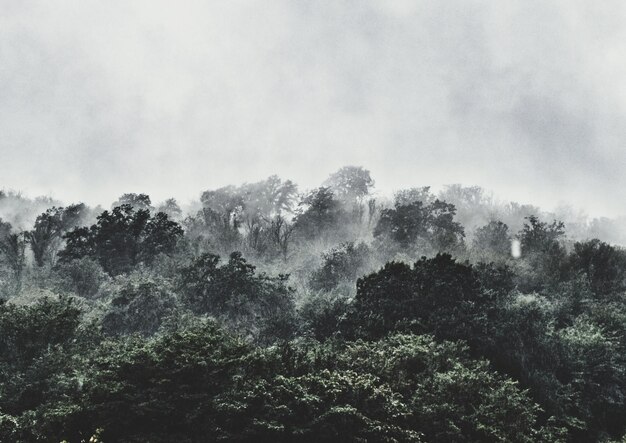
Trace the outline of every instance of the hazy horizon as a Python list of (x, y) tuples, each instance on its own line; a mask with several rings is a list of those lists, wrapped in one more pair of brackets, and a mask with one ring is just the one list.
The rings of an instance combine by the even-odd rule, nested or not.
[[(54, 193), (34, 193), (8, 187), (0, 188), (1, 192), (15, 193), (32, 200), (39, 198), (48, 198), (63, 205), (68, 205), (78, 203), (84, 203), (93, 208), (101, 207), (105, 210), (109, 208), (124, 194), (130, 193), (139, 194), (146, 194), (150, 197), (152, 205), (156, 207), (167, 199), (174, 197), (186, 214), (193, 215), (196, 207), (201, 204), (200, 199), (202, 192), (208, 190), (230, 185), (239, 186), (268, 178), (269, 176), (255, 180), (220, 184), (216, 186), (199, 189), (197, 193), (191, 197), (168, 194), (157, 195), (146, 189), (129, 189), (117, 195), (112, 195), (103, 200), (89, 199), (69, 199)], [(626, 216), (618, 214), (612, 215), (607, 215), (603, 213), (591, 213), (584, 208), (576, 206), (567, 201), (560, 200), (542, 205), (538, 203), (538, 197), (533, 201), (532, 196), (517, 198), (497, 192), (497, 190), (482, 187), (486, 198), (492, 198), (495, 204), (505, 205), (508, 203), (535, 206), (545, 215), (561, 213), (565, 213), (579, 220), (586, 217), (589, 222), (595, 218), (603, 218), (622, 219)], [(377, 185), (372, 188), (370, 197), (384, 202), (391, 203), (396, 192), (403, 189), (426, 186), (431, 187), (431, 192), (436, 195), (447, 186), (459, 184), (463, 186), (479, 186), (471, 183), (450, 183), (434, 185), (426, 183), (416, 183), (403, 188), (385, 189), (378, 189)], [(299, 193), (304, 194), (323, 185), (323, 181), (328, 177), (328, 173), (320, 182), (309, 186), (303, 186), (291, 177), (280, 177), (284, 179), (293, 180), (298, 186)]]
[(198, 198), (202, 190), (264, 179), (273, 174), (296, 181), (302, 190), (320, 185), (330, 173), (345, 165), (361, 165), (371, 171), (378, 191), (387, 194), (404, 187), (458, 183), (483, 186), (503, 199), (535, 204), (548, 209), (565, 202), (594, 216), (626, 216), (626, 202), (614, 198), (626, 182), (620, 167), (626, 163), (626, 33), (626, 5), (614, 0), (596, 6), (585, 2), (543, 1), (495, 3), (451, 1), (319, 2), (188, 2), (183, 6), (163, 1), (59, 2), (0, 0), (0, 188), (19, 190), (30, 196), (49, 195), (64, 201), (106, 205), (125, 192), (147, 192), (155, 202), (173, 196), (184, 202)]

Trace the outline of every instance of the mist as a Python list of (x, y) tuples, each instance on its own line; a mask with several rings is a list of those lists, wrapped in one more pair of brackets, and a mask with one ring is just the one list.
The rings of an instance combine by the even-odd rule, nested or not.
[(198, 191), (234, 183), (258, 181), (274, 173), (296, 180), (303, 187), (313, 187), (344, 164), (361, 164), (371, 170), (378, 191), (389, 194), (406, 186), (463, 183), (494, 189), (504, 199), (533, 202), (549, 209), (566, 202), (595, 216), (625, 216), (626, 202), (615, 199), (615, 190), (626, 185), (620, 166), (626, 161), (626, 37), (623, 25), (626, 9), (622, 2), (517, 1), (502, 3), (409, 1), (365, 2), (212, 2), (188, 1), (182, 6), (163, 1), (61, 1), (57, 2), (1, 0), (0, 15), (0, 186), (49, 197), (106, 205), (124, 192), (148, 192), (155, 202), (173, 196), (184, 202), (198, 198)]
[(626, 6), (625, 2), (428, 0), (244, 1), (0, 0), (0, 442), (62, 441), (117, 442), (339, 442), (626, 442), (626, 201), (618, 193), (626, 184)]

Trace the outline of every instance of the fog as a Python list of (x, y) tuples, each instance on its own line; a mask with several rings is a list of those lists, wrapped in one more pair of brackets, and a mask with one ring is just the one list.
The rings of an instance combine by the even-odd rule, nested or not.
[(252, 182), (275, 173), (298, 182), (302, 188), (318, 186), (331, 172), (346, 164), (362, 165), (371, 170), (378, 192), (387, 193), (408, 186), (460, 183), (485, 186), (503, 198), (551, 207), (567, 202), (595, 216), (626, 216), (626, 201), (615, 197), (626, 181), (620, 169), (626, 160), (626, 7), (622, 2), (542, 1), (481, 2), (390, 1), (276, 2), (54, 1), (0, 0), (0, 186), (64, 200), (106, 204), (125, 192), (148, 192), (155, 202), (173, 196), (183, 201), (197, 198), (202, 190), (231, 183)]

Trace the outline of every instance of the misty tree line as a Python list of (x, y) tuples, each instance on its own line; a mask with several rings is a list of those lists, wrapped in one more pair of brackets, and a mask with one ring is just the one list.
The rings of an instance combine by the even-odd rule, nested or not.
[[(436, 195), (429, 186), (400, 190), (389, 200), (375, 196), (370, 172), (360, 167), (343, 167), (316, 189), (300, 193), (296, 183), (273, 176), (264, 181), (204, 191), (194, 211), (183, 211), (173, 198), (155, 206), (147, 194), (123, 194), (108, 211), (79, 204), (64, 206), (49, 199), (29, 200), (13, 193), (0, 193), (0, 225), (0, 441), (422, 441), (511, 441), (515, 442), (622, 441), (626, 431), (626, 251), (587, 234), (598, 230), (598, 222), (567, 225), (535, 207), (495, 201), (479, 187), (449, 186)], [(510, 256), (513, 239), (521, 244), (521, 258)]]

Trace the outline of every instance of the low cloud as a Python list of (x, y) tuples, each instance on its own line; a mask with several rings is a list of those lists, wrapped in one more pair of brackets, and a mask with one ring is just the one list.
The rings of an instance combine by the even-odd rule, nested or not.
[(260, 179), (275, 172), (306, 187), (321, 183), (328, 173), (345, 164), (361, 164), (371, 170), (379, 189), (388, 191), (414, 185), (462, 182), (486, 186), (509, 198), (550, 206), (565, 200), (594, 214), (626, 215), (626, 204), (613, 197), (626, 183), (619, 166), (626, 163), (626, 39), (623, 25), (626, 11), (621, 2), (514, 1), (505, 3), (453, 1), (222, 2), (110, 1), (3, 1), (0, 16), (0, 141), (2, 186), (73, 200), (107, 203), (123, 192), (149, 192), (155, 201), (173, 195), (183, 200), (197, 197), (202, 189)]

